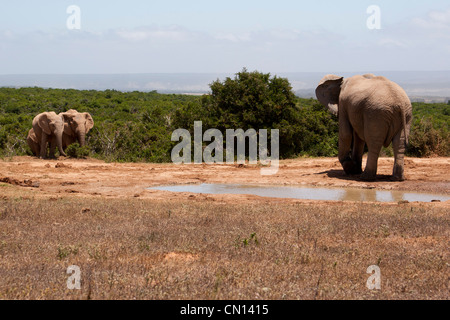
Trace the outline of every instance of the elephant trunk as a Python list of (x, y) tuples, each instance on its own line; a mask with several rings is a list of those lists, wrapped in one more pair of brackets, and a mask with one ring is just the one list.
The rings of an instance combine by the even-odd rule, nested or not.
[(58, 132), (56, 135), (55, 140), (56, 138), (56, 144), (60, 153), (61, 156), (67, 156), (63, 149), (62, 136), (64, 134)]
[(85, 146), (86, 142), (85, 144), (85, 131), (82, 129), (80, 129), (78, 133), (78, 140), (81, 147)]

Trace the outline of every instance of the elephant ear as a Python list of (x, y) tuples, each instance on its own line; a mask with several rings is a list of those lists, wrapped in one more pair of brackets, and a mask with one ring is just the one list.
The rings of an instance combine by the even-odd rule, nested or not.
[(43, 114), (39, 115), (38, 122), (39, 127), (48, 135), (51, 135), (52, 133), (49, 125), (50, 121), (50, 119), (47, 113), (41, 113)]
[(33, 128), (31, 128), (28, 133), (28, 134), (27, 138), (31, 140), (36, 143), (40, 143), (39, 142), (37, 138)]
[(88, 113), (86, 112), (83, 114), (86, 120), (85, 124), (86, 128), (86, 133), (88, 133), (94, 126), (94, 122), (92, 116)]
[(316, 96), (323, 106), (327, 107), (329, 111), (333, 114), (337, 116), (338, 114), (338, 109), (339, 97), (342, 83), (344, 78), (334, 75), (327, 75), (321, 80), (316, 89)]

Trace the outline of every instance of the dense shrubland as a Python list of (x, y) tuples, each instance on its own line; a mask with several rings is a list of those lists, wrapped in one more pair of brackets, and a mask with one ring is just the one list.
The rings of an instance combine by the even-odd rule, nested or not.
[[(74, 157), (83, 157), (87, 155), (108, 161), (129, 161), (170, 162), (171, 150), (178, 142), (171, 142), (172, 131), (179, 128), (187, 129), (193, 133), (194, 121), (203, 121), (203, 130), (214, 127), (224, 133), (226, 129), (280, 129), (280, 153), (282, 158), (301, 156), (337, 156), (338, 132), (337, 119), (329, 114), (316, 100), (299, 98), (294, 95), (287, 79), (275, 77), (257, 72), (248, 72), (244, 69), (233, 78), (218, 80), (210, 85), (211, 91), (209, 95), (197, 96), (162, 94), (155, 92), (121, 92), (113, 90), (101, 91), (85, 91), (35, 88), (0, 88), (0, 157), (31, 154), (26, 142), (26, 137), (34, 116), (41, 112), (52, 111), (59, 113), (73, 108), (81, 112), (88, 112), (94, 117), (95, 125), (88, 135), (86, 148), (80, 151), (76, 145), (71, 147), (70, 154)], [(450, 156), (449, 139), (450, 105), (413, 103), (414, 121), (407, 155), (420, 157), (435, 156)]]

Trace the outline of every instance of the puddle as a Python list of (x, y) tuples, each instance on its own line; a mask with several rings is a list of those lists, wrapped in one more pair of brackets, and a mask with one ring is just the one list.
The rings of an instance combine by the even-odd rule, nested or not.
[(444, 195), (424, 193), (418, 193), (395, 190), (391, 191), (371, 189), (343, 188), (302, 187), (276, 186), (268, 186), (233, 184), (200, 184), (198, 185), (187, 185), (163, 186), (148, 188), (151, 190), (155, 190), (177, 192), (187, 192), (201, 194), (239, 194), (254, 195), (263, 197), (286, 198), (308, 200), (362, 201), (385, 202), (397, 202), (402, 201), (417, 202), (430, 202), (434, 200), (446, 201), (450, 200), (450, 196)]

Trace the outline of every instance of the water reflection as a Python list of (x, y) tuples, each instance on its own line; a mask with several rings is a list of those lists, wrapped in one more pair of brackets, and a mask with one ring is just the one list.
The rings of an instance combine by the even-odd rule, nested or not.
[[(347, 189), (344, 196), (338, 200), (362, 201), (379, 202), (397, 202), (405, 200), (408, 200), (404, 197), (408, 197), (408, 193), (403, 192), (399, 191), (384, 191), (372, 189)], [(424, 201), (422, 200), (410, 200), (413, 201)], [(436, 199), (432, 197), (429, 201)], [(420, 195), (421, 199), (423, 196), (421, 193)]]
[(372, 189), (342, 188), (297, 187), (245, 185), (239, 184), (200, 184), (198, 185), (187, 185), (165, 186), (153, 187), (148, 189), (176, 192), (184, 192), (210, 194), (242, 194), (255, 195), (263, 197), (285, 198), (309, 200), (331, 200), (354, 201), (387, 202), (397, 202), (406, 200), (411, 202), (415, 201), (424, 202), (430, 202), (433, 200), (445, 201), (450, 200), (450, 196), (435, 194), (406, 192), (402, 191), (388, 191)]

